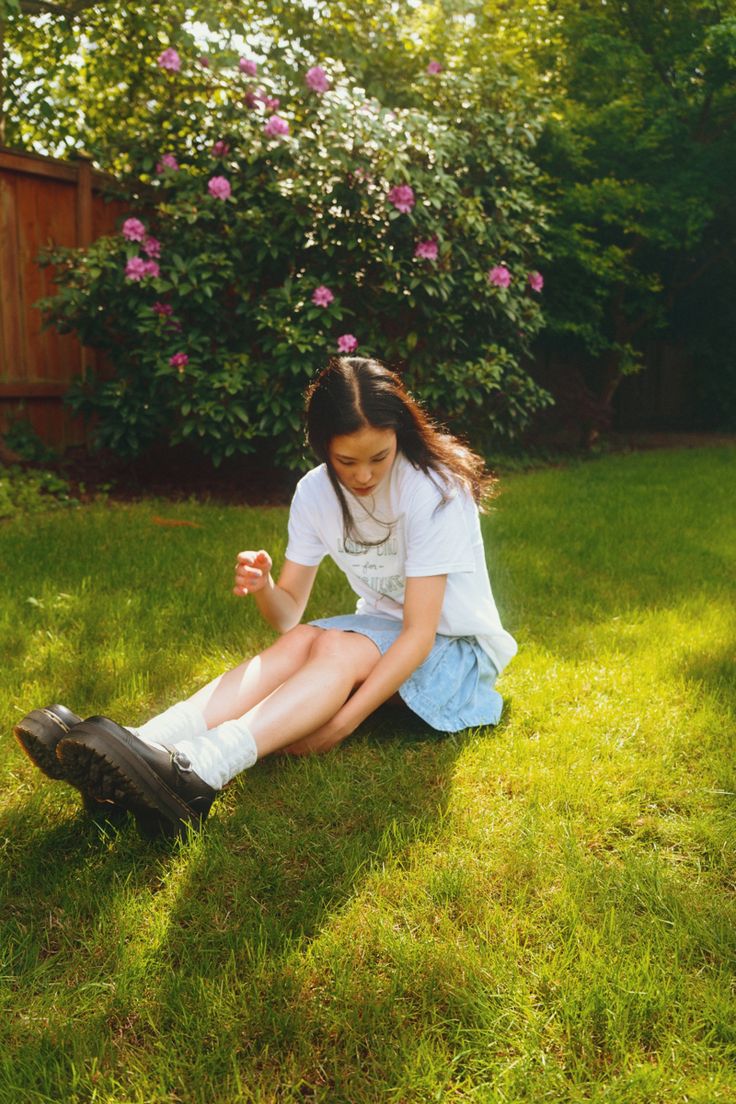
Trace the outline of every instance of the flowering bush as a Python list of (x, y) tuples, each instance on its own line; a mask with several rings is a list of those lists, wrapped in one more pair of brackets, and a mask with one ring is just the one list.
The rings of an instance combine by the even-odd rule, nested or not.
[(402, 214), (409, 214), (416, 203), (414, 191), (410, 185), (395, 185), (389, 192), (387, 198), (390, 203)]
[(123, 237), (130, 241), (143, 241), (146, 235), (145, 225), (138, 218), (127, 218), (122, 225), (122, 233)]
[(178, 52), (172, 48), (168, 48), (162, 52), (158, 58), (158, 65), (162, 68), (174, 72), (178, 72), (181, 68), (181, 61)]
[(438, 244), (436, 240), (430, 240), (426, 241), (421, 241), (417, 242), (414, 252), (415, 257), (421, 259), (436, 261), (438, 257)]
[(305, 78), (306, 83), (311, 90), (321, 94), (329, 91), (331, 86), (327, 75), (324, 69), (319, 66), (314, 66), (307, 71)]
[(330, 289), (322, 285), (316, 288), (311, 297), (313, 304), (320, 307), (328, 307), (334, 300), (334, 296)]
[(288, 135), (290, 130), (289, 123), (284, 119), (274, 113), (266, 122), (264, 126), (264, 134), (268, 137), (279, 137)]
[[(131, 152), (130, 207), (119, 234), (100, 239), (84, 251), (58, 250), (48, 257), (57, 267), (58, 294), (43, 303), (50, 321), (109, 354), (113, 375), (82, 378), (70, 397), (76, 410), (94, 416), (99, 442), (124, 454), (136, 454), (157, 439), (193, 440), (215, 460), (252, 449), (258, 440), (273, 442), (280, 462), (299, 463), (302, 395), (305, 385), (331, 354), (377, 355), (403, 373), (410, 388), (452, 427), (482, 448), (519, 431), (548, 399), (522, 366), (540, 322), (540, 234), (543, 224), (530, 155), (536, 136), (535, 121), (521, 110), (519, 93), (453, 76), (452, 95), (419, 109), (389, 111), (335, 74), (315, 65), (292, 82), (263, 74), (263, 66), (247, 59), (187, 58), (164, 51), (150, 76), (168, 86), (186, 80), (189, 93), (171, 97), (145, 144)], [(170, 113), (201, 105), (206, 97), (209, 111), (194, 112), (199, 127), (186, 131)]]
[(511, 282), (511, 274), (508, 268), (504, 265), (496, 265), (488, 273), (488, 279), (490, 284), (496, 287), (503, 288), (508, 288)]
[(166, 172), (166, 170), (174, 171), (178, 171), (179, 165), (175, 156), (169, 153), (164, 153), (155, 167), (158, 174), (162, 174)]
[(231, 194), (231, 186), (227, 178), (220, 176), (215, 176), (208, 181), (208, 191), (211, 196), (224, 200), (228, 199)]

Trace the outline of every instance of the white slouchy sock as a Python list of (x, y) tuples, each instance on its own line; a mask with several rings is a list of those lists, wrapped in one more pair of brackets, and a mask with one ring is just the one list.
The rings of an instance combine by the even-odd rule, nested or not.
[(218, 790), (243, 770), (253, 766), (258, 758), (258, 750), (253, 736), (246, 722), (242, 719), (227, 721), (194, 739), (175, 740), (175, 748), (189, 758), (193, 770), (209, 785)]
[(198, 738), (207, 734), (207, 726), (201, 712), (189, 700), (177, 703), (139, 727), (126, 726), (129, 731), (150, 745), (159, 747), (183, 740)]

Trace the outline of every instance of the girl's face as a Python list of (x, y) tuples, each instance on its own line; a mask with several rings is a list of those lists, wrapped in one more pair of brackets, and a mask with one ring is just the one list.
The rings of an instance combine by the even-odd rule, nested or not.
[(389, 473), (397, 452), (397, 439), (395, 430), (366, 426), (351, 434), (333, 437), (330, 443), (328, 452), (330, 462), (341, 484), (358, 497), (364, 497), (374, 493)]

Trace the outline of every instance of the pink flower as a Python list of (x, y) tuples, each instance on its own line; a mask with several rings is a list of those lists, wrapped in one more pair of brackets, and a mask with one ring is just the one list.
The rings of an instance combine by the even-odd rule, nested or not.
[(431, 60), (428, 64), (426, 68), (426, 72), (431, 75), (437, 75), (443, 71), (443, 67), (439, 61), (435, 60)]
[(330, 289), (323, 285), (316, 288), (311, 298), (314, 305), (327, 308), (331, 304), (334, 299), (334, 296)]
[(140, 281), (146, 278), (153, 277), (158, 277), (160, 273), (159, 265), (154, 260), (146, 260), (137, 256), (129, 259), (126, 264), (125, 273), (126, 278), (130, 281)]
[(161, 68), (174, 72), (178, 72), (181, 68), (181, 60), (177, 51), (172, 48), (168, 48), (161, 53), (156, 61)]
[(170, 366), (177, 368), (181, 374), (189, 361), (189, 357), (185, 352), (180, 352), (175, 354), (169, 358), (169, 362)]
[(226, 157), (230, 150), (229, 144), (222, 140), (218, 140), (213, 144), (211, 152), (214, 157)]
[(210, 195), (221, 200), (225, 200), (230, 197), (232, 189), (228, 179), (222, 176), (215, 176), (210, 179), (208, 183), (208, 191)]
[(415, 196), (412, 188), (408, 185), (395, 185), (389, 192), (387, 197), (389, 202), (401, 213), (409, 214), (415, 204)]
[(358, 342), (355, 336), (351, 334), (343, 334), (338, 339), (337, 345), (339, 353), (348, 354), (352, 353), (358, 348)]
[(204, 68), (210, 68), (210, 59), (205, 55), (203, 55), (198, 58), (198, 63)]
[(129, 218), (124, 221), (121, 231), (123, 236), (130, 241), (142, 241), (145, 237), (146, 233), (144, 224), (138, 218)]
[(257, 64), (254, 60), (243, 57), (239, 58), (239, 71), (249, 76), (253, 77), (257, 75)]
[(265, 111), (270, 111), (274, 112), (277, 111), (280, 105), (280, 99), (276, 97), (271, 97), (267, 95), (262, 95), (258, 97), (263, 105)]
[(175, 171), (179, 171), (179, 165), (176, 157), (172, 154), (167, 153), (163, 154), (156, 166), (156, 170), (157, 174), (161, 174), (168, 170)]
[(327, 74), (323, 68), (319, 66), (314, 66), (308, 70), (305, 76), (305, 82), (311, 90), (320, 94), (327, 92), (331, 86)]
[(414, 253), (414, 258), (436, 261), (438, 256), (438, 243), (436, 239), (420, 241), (418, 241)]
[(257, 91), (252, 90), (248, 90), (243, 97), (243, 104), (250, 109), (254, 109), (261, 100), (261, 98)]
[(163, 317), (167, 317), (173, 315), (173, 307), (169, 304), (158, 301), (154, 303), (152, 308), (153, 312)]
[(490, 283), (495, 286), (502, 288), (506, 288), (510, 285), (511, 279), (511, 274), (507, 267), (503, 265), (498, 265), (489, 270), (487, 276)]
[(273, 115), (266, 122), (264, 128), (264, 134), (268, 137), (274, 137), (285, 136), (289, 134), (289, 125), (287, 121), (278, 115)]
[(544, 286), (544, 279), (541, 273), (537, 271), (529, 272), (528, 279), (529, 286), (533, 292), (541, 292)]
[(141, 258), (137, 256), (128, 259), (125, 269), (125, 277), (130, 281), (139, 281), (143, 279), (146, 274), (146, 262)]
[(159, 258), (161, 251), (161, 243), (154, 237), (150, 235), (146, 235), (142, 243), (143, 251), (151, 258)]

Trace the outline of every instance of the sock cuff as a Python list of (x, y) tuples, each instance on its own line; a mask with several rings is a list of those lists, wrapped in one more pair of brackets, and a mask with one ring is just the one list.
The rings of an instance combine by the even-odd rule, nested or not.
[(208, 784), (218, 790), (242, 771), (253, 766), (258, 758), (258, 750), (253, 734), (243, 719), (225, 722), (196, 739), (176, 741), (176, 748), (187, 756), (191, 763), (193, 770)]

